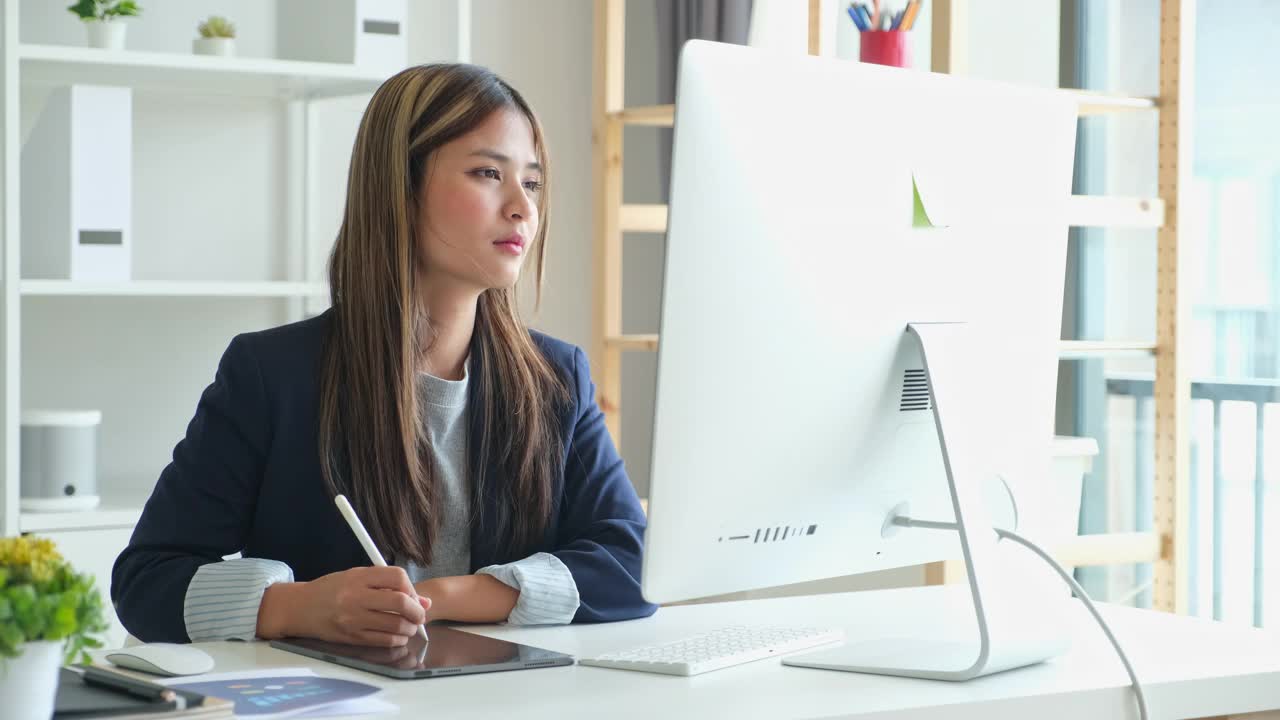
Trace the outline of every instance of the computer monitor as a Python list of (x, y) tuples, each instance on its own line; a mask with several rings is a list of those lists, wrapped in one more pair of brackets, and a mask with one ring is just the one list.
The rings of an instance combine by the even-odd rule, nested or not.
[[(977, 624), (973, 641), (851, 639), (842, 647), (786, 661), (790, 664), (961, 680), (1042, 660), (1066, 647), (1024, 577), (1006, 589), (1007, 567), (996, 555), (993, 524), (1013, 524), (1033, 537), (1044, 512), (1037, 489), (1048, 481), (1054, 414), (1076, 115), (1075, 104), (1061, 93), (825, 58), (789, 55), (695, 40), (680, 55), (660, 327), (649, 509), (642, 575), (643, 596), (658, 604), (961, 557), (965, 558)], [(960, 532), (897, 527), (897, 515), (961, 523)]]

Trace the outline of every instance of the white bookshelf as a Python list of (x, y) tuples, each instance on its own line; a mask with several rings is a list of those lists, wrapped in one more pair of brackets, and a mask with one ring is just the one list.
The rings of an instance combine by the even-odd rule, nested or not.
[(386, 78), (351, 65), (262, 58), (218, 57), (187, 54), (125, 50), (116, 51), (85, 47), (32, 44), (20, 44), (17, 51), (23, 81), (40, 85), (64, 85), (72, 83), (122, 85), (138, 89), (180, 92), (190, 94), (213, 94), (254, 97), (312, 98), (372, 92)]
[[(345, 172), (354, 117), (386, 76), (351, 64), (273, 59), (274, 39), (241, 46), (239, 57), (212, 57), (172, 51), (176, 43), (189, 44), (196, 17), (227, 13), (228, 0), (180, 0), (146, 8), (146, 16), (131, 20), (125, 51), (84, 47), (84, 29), (60, 2), (53, 10), (42, 0), (0, 0), (0, 96), (3, 100), (2, 268), (0, 278), (0, 459), (0, 536), (32, 531), (58, 534), (103, 532), (104, 542), (119, 543), (122, 530), (132, 528), (168, 457), (154, 453), (180, 440), (203, 386), (212, 380), (220, 354), (235, 333), (300, 319), (327, 301), (321, 244), (335, 233), (335, 171)], [(21, 146), (36, 103), (49, 88), (76, 83), (122, 86), (134, 89), (134, 279), (125, 283), (21, 278)], [(100, 407), (105, 412), (100, 437), (97, 510), (51, 513), (19, 511), (20, 413), (34, 402), (42, 406)], [(228, 133), (248, 134), (245, 162), (218, 165), (228, 196), (208, 198), (218, 223), (234, 227), (246, 196), (266, 188), (266, 197), (247, 213), (267, 230), (226, 234), (197, 214), (211, 181), (192, 191), (190, 223), (171, 202), (146, 196), (162, 176), (180, 182), (203, 169), (189, 165), (190, 148), (225, 129), (209, 116), (229, 112)], [(410, 3), (409, 62), (468, 61), (471, 0), (423, 0)], [(275, 2), (236, 4), (240, 29), (269, 29)], [(139, 170), (150, 174), (151, 185), (138, 189)], [(146, 459), (129, 459), (135, 447), (144, 448)], [(238, 150), (238, 140), (211, 139)], [(244, 181), (230, 174), (243, 165)]]
[(120, 283), (84, 282), (57, 280), (23, 280), (20, 284), (20, 293), (25, 296), (101, 296), (164, 297), (210, 297), (310, 298), (328, 296), (328, 285), (322, 282), (265, 281), (258, 282), (174, 281), (135, 281)]
[(89, 530), (111, 528), (132, 528), (137, 522), (147, 498), (139, 495), (113, 496), (103, 498), (101, 504), (93, 510), (60, 512), (33, 512), (20, 514), (19, 531), (24, 533), (33, 532), (42, 533), (62, 531)]

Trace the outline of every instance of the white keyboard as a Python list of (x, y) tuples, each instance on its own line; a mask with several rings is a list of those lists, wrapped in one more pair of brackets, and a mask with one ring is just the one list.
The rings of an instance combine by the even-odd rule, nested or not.
[(600, 667), (689, 676), (842, 641), (843, 631), (823, 628), (734, 626), (720, 628), (707, 633), (668, 643), (640, 647), (578, 660), (579, 664)]

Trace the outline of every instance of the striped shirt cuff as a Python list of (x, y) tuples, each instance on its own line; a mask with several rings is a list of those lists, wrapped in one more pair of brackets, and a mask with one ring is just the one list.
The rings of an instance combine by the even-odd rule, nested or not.
[(578, 609), (580, 601), (577, 585), (570, 571), (559, 558), (547, 553), (537, 553), (531, 556), (515, 562), (502, 565), (492, 565), (478, 570), (476, 574), (490, 575), (520, 592), (517, 602), (508, 618), (509, 623), (517, 625), (536, 625), (567, 624), (571, 622)]
[(260, 558), (238, 558), (205, 564), (198, 569), (188, 586), (184, 602), (184, 619), (187, 632), (192, 642), (235, 639), (255, 640), (258, 611), (265, 589), (274, 583), (293, 582), (293, 571), (286, 563)]

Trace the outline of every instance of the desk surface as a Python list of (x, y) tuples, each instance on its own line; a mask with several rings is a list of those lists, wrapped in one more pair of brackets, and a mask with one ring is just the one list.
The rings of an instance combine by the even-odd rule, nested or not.
[[(263, 642), (199, 643), (217, 662), (216, 672), (306, 665), (327, 676), (346, 677), (385, 686), (385, 699), (398, 705), (403, 717), (505, 717), (520, 718), (633, 717), (808, 718), (913, 719), (1137, 718), (1137, 710), (1123, 667), (1083, 607), (1073, 601), (1061, 618), (1072, 628), (1073, 645), (1068, 654), (1046, 663), (961, 683), (909, 679), (788, 667), (774, 658), (688, 678), (578, 666), (408, 681), (393, 680), (273, 649)], [(745, 623), (842, 626), (850, 640), (913, 635), (921, 628), (946, 635), (972, 626), (960, 585), (748, 601), (664, 608), (651, 618), (614, 624), (558, 627), (469, 626), (466, 630), (581, 656), (676, 639), (720, 625)], [(1145, 684), (1152, 718), (1201, 718), (1280, 709), (1280, 634), (1148, 611), (1106, 606), (1102, 610)]]

